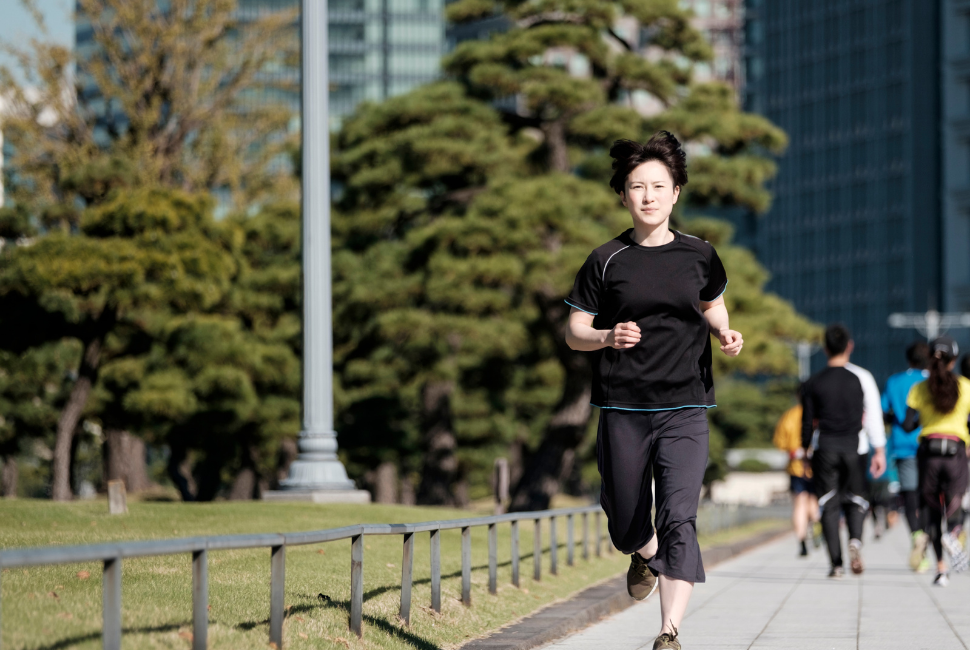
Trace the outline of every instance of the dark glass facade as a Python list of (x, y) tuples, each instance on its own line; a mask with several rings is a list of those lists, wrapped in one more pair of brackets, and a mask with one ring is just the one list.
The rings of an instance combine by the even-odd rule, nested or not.
[[(889, 313), (947, 307), (943, 287), (941, 195), (940, 81), (940, 2), (936, 0), (748, 0), (746, 8), (746, 81), (744, 102), (747, 110), (763, 114), (787, 132), (791, 143), (779, 162), (779, 173), (772, 183), (773, 207), (747, 230), (749, 243), (773, 277), (768, 288), (792, 302), (798, 310), (820, 323), (843, 322), (851, 328), (857, 345), (853, 361), (871, 370), (880, 381), (905, 365), (903, 349), (920, 335), (911, 330), (892, 330), (887, 323)], [(824, 361), (816, 354), (814, 368)]]

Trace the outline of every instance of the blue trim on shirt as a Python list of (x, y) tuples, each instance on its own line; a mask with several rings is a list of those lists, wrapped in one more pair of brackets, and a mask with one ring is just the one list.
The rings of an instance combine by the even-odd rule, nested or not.
[(725, 283), (724, 288), (720, 294), (714, 298), (710, 300), (702, 300), (702, 302), (711, 302), (715, 301), (722, 296), (723, 296), (726, 291), (729, 281), (730, 280), (726, 280)]
[(704, 408), (708, 409), (716, 407), (716, 405), (687, 405), (675, 407), (652, 409), (639, 409), (619, 407), (603, 407), (590, 403), (591, 406), (602, 409), (630, 411), (645, 412), (653, 412), (674, 410), (678, 410), (688, 408)]
[(591, 315), (598, 315), (598, 313), (591, 312), (584, 309), (575, 305), (574, 305), (567, 300), (564, 300), (564, 302), (572, 307)]

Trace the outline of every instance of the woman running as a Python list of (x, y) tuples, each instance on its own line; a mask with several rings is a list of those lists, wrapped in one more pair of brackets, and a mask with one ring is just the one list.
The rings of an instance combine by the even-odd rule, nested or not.
[[(901, 427), (908, 432), (922, 426), (917, 453), (919, 490), (923, 531), (927, 533), (937, 557), (937, 573), (933, 584), (945, 587), (949, 582), (947, 568), (943, 558), (944, 545), (950, 554), (954, 571), (967, 569), (967, 556), (962, 547), (960, 536), (963, 517), (961, 502), (970, 481), (967, 456), (969, 438), (968, 421), (970, 414), (970, 380), (952, 373), (958, 353), (958, 346), (953, 339), (943, 336), (932, 342), (928, 379), (913, 386), (907, 399), (907, 415)], [(913, 547), (914, 556), (925, 550), (926, 537), (922, 538), (923, 549)], [(943, 534), (941, 524), (945, 515), (948, 531)]]
[[(632, 556), (627, 578), (629, 595), (639, 600), (650, 596), (659, 583), (662, 625), (653, 650), (681, 650), (677, 634), (695, 583), (706, 580), (696, 535), (696, 513), (708, 456), (708, 427), (706, 409), (714, 406), (711, 333), (719, 339), (721, 352), (736, 357), (744, 344), (740, 333), (731, 330), (722, 295), (727, 285), (726, 273), (713, 247), (707, 242), (669, 229), (670, 214), (687, 179), (685, 154), (675, 136), (661, 130), (645, 144), (620, 139), (610, 150), (614, 172), (610, 184), (632, 217), (633, 227), (592, 252), (579, 272), (567, 302), (571, 307), (565, 341), (572, 349), (593, 352), (592, 404), (601, 408), (597, 440), (598, 465), (602, 478), (601, 503), (606, 513), (613, 545)], [(656, 485), (655, 529), (650, 517), (653, 505), (652, 480)]]

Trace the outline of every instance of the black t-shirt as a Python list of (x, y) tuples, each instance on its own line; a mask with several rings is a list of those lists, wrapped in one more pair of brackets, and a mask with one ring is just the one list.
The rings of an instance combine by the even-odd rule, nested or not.
[(810, 377), (803, 388), (803, 397), (802, 444), (806, 449), (810, 446), (815, 426), (813, 422), (818, 421), (819, 438), (818, 443), (819, 448), (844, 451), (857, 451), (859, 443), (859, 433), (863, 426), (864, 394), (862, 385), (858, 377), (852, 372), (843, 367), (827, 367)]
[(697, 406), (715, 406), (711, 367), (712, 356), (709, 326), (698, 306), (700, 301), (711, 302), (723, 293), (728, 283), (724, 269), (713, 247), (700, 239), (674, 231), (674, 241), (657, 247), (640, 246), (633, 242), (631, 229), (592, 252), (577, 276), (566, 303), (595, 316), (592, 327), (605, 331), (622, 322), (635, 322), (641, 330), (641, 340), (634, 347), (621, 350), (604, 348), (593, 352), (592, 404), (604, 408), (635, 410), (662, 410)]

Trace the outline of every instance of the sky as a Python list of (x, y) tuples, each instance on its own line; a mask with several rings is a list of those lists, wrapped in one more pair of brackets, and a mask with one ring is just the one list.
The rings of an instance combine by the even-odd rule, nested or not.
[[(35, 24), (30, 14), (23, 8), (20, 0), (0, 0), (0, 45), (11, 45), (18, 46), (27, 44), (31, 38), (45, 38)], [(72, 47), (74, 42), (74, 27), (72, 15), (75, 0), (35, 0), (35, 4), (44, 17), (47, 33), (46, 39), (56, 41)], [(0, 50), (0, 65), (13, 65), (13, 59)]]

